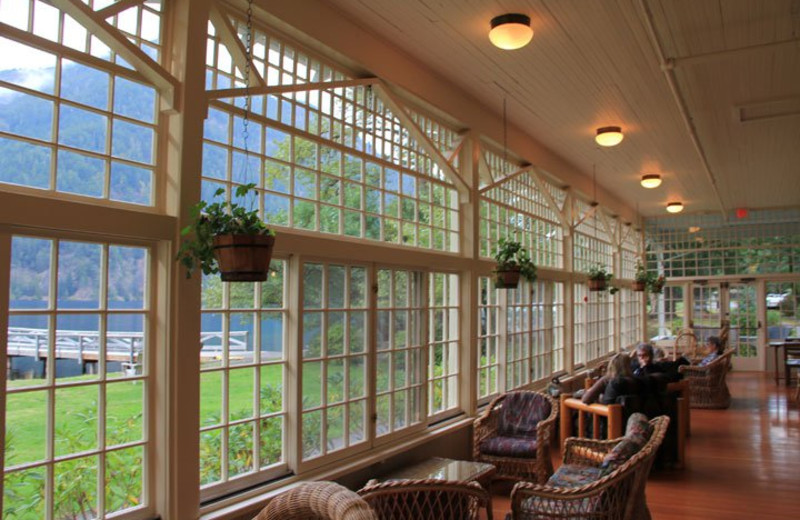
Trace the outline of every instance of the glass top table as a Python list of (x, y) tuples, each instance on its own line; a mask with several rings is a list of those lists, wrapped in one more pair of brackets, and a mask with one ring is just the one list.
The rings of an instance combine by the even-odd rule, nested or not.
[(434, 457), (410, 466), (401, 468), (385, 475), (377, 480), (382, 481), (408, 479), (430, 479), (460, 481), (466, 482), (475, 481), (486, 487), (489, 483), (496, 470), (495, 466), (487, 463), (456, 460), (438, 457)]
[[(442, 480), (466, 482), (475, 481), (488, 491), (493, 476), (496, 472), (495, 466), (487, 463), (457, 460), (438, 457), (434, 457), (412, 465), (398, 469), (374, 480), (380, 482), (402, 480)], [(487, 520), (493, 520), (491, 495), (486, 506)]]

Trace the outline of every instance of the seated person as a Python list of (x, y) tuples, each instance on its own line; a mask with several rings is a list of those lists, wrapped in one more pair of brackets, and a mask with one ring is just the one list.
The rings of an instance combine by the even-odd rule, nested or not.
[[(638, 376), (632, 374), (630, 357), (625, 354), (618, 354), (611, 358), (606, 374), (583, 394), (582, 402), (586, 404), (597, 402), (604, 404), (621, 404), (624, 419), (637, 412), (644, 413), (649, 419), (660, 415), (667, 415), (672, 419), (657, 459), (657, 466), (665, 466), (673, 463), (677, 458), (678, 435), (676, 395), (667, 392), (667, 384), (673, 377), (677, 378), (678, 362), (666, 361), (652, 363), (652, 346), (644, 344), (640, 358), (643, 362)], [(600, 420), (601, 437), (605, 435), (606, 421)], [(586, 423), (587, 435), (591, 437), (592, 421)]]
[(610, 359), (605, 375), (600, 378), (585, 392), (581, 398), (583, 403), (590, 404), (596, 402), (603, 404), (614, 404), (619, 396), (635, 394), (639, 392), (639, 384), (632, 374), (630, 357), (624, 353), (618, 353)]
[(655, 361), (654, 349), (650, 343), (638, 343), (636, 350), (636, 355), (637, 359), (633, 361), (633, 375), (639, 377), (660, 373), (665, 374), (669, 381), (678, 381), (681, 377), (678, 371), (678, 366), (682, 365), (691, 364), (688, 360), (682, 357), (676, 361), (663, 360), (659, 361)]
[(707, 345), (709, 352), (698, 364), (700, 366), (705, 366), (709, 364), (721, 355), (724, 351), (724, 347), (719, 337), (715, 336), (710, 336), (707, 340)]

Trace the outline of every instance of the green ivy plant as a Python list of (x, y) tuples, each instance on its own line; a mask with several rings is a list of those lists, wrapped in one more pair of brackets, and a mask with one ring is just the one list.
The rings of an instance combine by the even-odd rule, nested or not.
[(640, 261), (637, 261), (636, 265), (636, 269), (634, 279), (636, 282), (643, 283), (647, 286), (650, 284), (651, 280), (654, 276), (654, 273), (648, 272)]
[[(275, 236), (275, 232), (262, 221), (257, 209), (249, 209), (235, 202), (224, 200), (225, 188), (220, 188), (212, 195), (216, 202), (199, 201), (191, 210), (191, 223), (181, 230), (181, 235), (187, 238), (182, 242), (176, 257), (187, 270), (187, 279), (198, 266), (204, 275), (217, 274), (219, 270), (213, 250), (213, 238), (218, 235), (264, 235)], [(243, 200), (252, 195), (254, 201), (257, 196), (254, 182), (236, 187), (235, 193), (236, 199)]]
[(495, 272), (513, 270), (518, 268), (520, 272), (520, 276), (530, 282), (536, 281), (537, 275), (537, 268), (531, 259), (528, 251), (522, 247), (520, 242), (504, 238), (500, 238), (494, 257), (497, 263)]
[(611, 285), (611, 281), (614, 275), (608, 271), (606, 267), (598, 264), (598, 265), (589, 268), (588, 273), (587, 273), (590, 280), (604, 281), (606, 285), (606, 290), (612, 295), (619, 291), (619, 288)]
[(636, 267), (636, 272), (634, 278), (636, 282), (644, 283), (646, 288), (649, 292), (657, 294), (661, 293), (666, 282), (664, 275), (658, 275), (652, 271), (647, 271), (641, 263), (642, 262), (637, 262)]

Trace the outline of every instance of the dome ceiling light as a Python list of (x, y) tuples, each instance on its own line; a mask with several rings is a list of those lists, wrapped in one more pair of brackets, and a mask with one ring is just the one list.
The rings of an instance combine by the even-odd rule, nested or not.
[(623, 140), (624, 136), (619, 126), (609, 126), (607, 127), (602, 127), (597, 129), (595, 140), (600, 146), (609, 147), (615, 146)]
[(682, 211), (684, 207), (682, 203), (680, 202), (669, 202), (667, 205), (666, 210), (670, 213), (678, 213)]
[(641, 185), (645, 188), (651, 189), (656, 188), (662, 184), (662, 180), (659, 174), (647, 174), (642, 176), (641, 181)]
[(491, 20), (491, 28), (489, 34), (489, 39), (496, 47), (506, 50), (513, 50), (521, 48), (527, 45), (532, 39), (534, 32), (530, 25), (530, 17), (526, 15), (517, 13), (499, 15)]

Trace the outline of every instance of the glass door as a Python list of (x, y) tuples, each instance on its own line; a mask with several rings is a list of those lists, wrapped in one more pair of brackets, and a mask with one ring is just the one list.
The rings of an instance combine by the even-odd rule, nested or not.
[(718, 282), (720, 283), (692, 284), (692, 301), (690, 325), (697, 339), (697, 357), (705, 356), (705, 344), (708, 336), (721, 336), (723, 322), (727, 320), (731, 323), (728, 338), (728, 347), (734, 349), (733, 360), (734, 368), (740, 370), (760, 370), (763, 365), (763, 349), (759, 349), (758, 332), (759, 325), (758, 314), (758, 301), (755, 283), (740, 283)]
[(746, 283), (732, 283), (727, 287), (728, 313), (730, 324), (728, 347), (735, 349), (732, 360), (735, 369), (753, 371), (762, 369), (764, 348), (758, 348), (758, 330), (760, 326), (757, 313), (757, 294), (755, 285)]
[(725, 306), (723, 300), (723, 284), (718, 283), (714, 284), (693, 284), (691, 292), (692, 296), (692, 302), (689, 326), (697, 338), (697, 347), (701, 352), (708, 336), (719, 335), (724, 314), (723, 310)]

